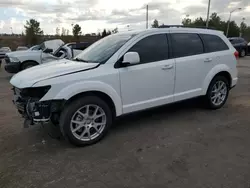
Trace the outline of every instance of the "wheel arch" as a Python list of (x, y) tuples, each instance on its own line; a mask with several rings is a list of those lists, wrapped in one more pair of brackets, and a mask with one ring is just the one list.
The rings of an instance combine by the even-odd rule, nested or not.
[(210, 71), (206, 77), (206, 78), (203, 84), (203, 95), (206, 95), (208, 88), (211, 82), (215, 77), (221, 75), (219, 76), (223, 76), (228, 80), (229, 84), (229, 87), (231, 87), (232, 81), (232, 76), (231, 76), (232, 74), (228, 66), (224, 65), (220, 65), (222, 66), (215, 68)]
[(91, 90), (93, 91), (87, 91), (79, 93), (71, 97), (66, 101), (65, 105), (67, 105), (76, 100), (83, 97), (90, 96), (96, 96), (103, 100), (107, 103), (110, 108), (111, 109), (113, 118), (115, 118), (117, 116), (117, 112), (115, 104), (111, 97), (107, 94), (103, 92), (95, 90)]
[[(93, 94), (101, 98), (110, 102), (112, 101), (111, 106), (112, 104), (115, 108), (115, 115), (118, 116), (122, 115), (122, 102), (121, 97), (119, 92), (119, 88), (114, 88), (110, 85), (106, 83), (98, 81), (83, 81), (85, 82), (80, 82), (72, 84), (69, 85), (65, 87), (61, 87), (60, 91), (58, 93), (58, 87), (53, 87), (52, 85), (51, 91), (46, 94), (41, 100), (42, 101), (54, 99), (52, 100), (62, 100), (69, 101), (80, 96), (83, 96), (87, 94), (93, 95)], [(44, 82), (43, 85), (45, 84)]]
[(26, 60), (21, 63), (21, 68), (27, 63), (36, 63), (34, 64), (39, 65), (39, 63), (34, 60)]

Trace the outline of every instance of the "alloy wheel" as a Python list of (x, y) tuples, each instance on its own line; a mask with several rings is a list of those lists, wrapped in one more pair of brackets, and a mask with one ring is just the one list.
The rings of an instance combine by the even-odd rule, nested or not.
[(75, 138), (76, 138), (82, 141), (89, 141), (95, 139), (102, 133), (105, 128), (107, 121), (107, 117), (104, 111), (100, 106), (92, 104), (90, 104), (82, 107), (76, 111), (72, 117), (70, 124), (70, 129)]
[(212, 88), (211, 95), (211, 101), (215, 106), (219, 106), (220, 105), (226, 100), (227, 94), (228, 91), (227, 86), (225, 82), (220, 80), (221, 81), (217, 81)]

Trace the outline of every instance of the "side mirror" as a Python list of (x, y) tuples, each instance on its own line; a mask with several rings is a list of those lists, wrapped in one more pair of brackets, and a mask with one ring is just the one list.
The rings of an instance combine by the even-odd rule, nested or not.
[(52, 53), (54, 51), (52, 49), (48, 48), (47, 47), (44, 51), (44, 53)]
[(122, 64), (125, 64), (123, 65), (128, 64), (135, 64), (140, 63), (140, 58), (138, 53), (136, 52), (128, 52), (124, 55)]

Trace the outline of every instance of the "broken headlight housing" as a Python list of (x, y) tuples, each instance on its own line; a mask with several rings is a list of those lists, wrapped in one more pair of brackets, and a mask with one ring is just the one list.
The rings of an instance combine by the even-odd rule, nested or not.
[(51, 86), (41, 86), (43, 87), (38, 87), (26, 88), (22, 89), (20, 95), (25, 98), (27, 97), (32, 98), (38, 98), (39, 100), (50, 90)]

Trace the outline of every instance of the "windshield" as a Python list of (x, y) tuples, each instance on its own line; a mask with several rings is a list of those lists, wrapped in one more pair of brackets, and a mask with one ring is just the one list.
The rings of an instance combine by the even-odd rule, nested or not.
[(36, 46), (32, 46), (29, 50), (40, 50), (40, 46), (42, 45), (34, 45)]
[(104, 38), (96, 42), (87, 48), (75, 58), (74, 59), (74, 60), (87, 62), (100, 63), (104, 63), (121, 47), (130, 39), (134, 36), (136, 36), (130, 33), (128, 34), (121, 34), (111, 35)]
[(41, 45), (40, 43), (40, 48), (43, 52), (46, 48), (44, 41)]

